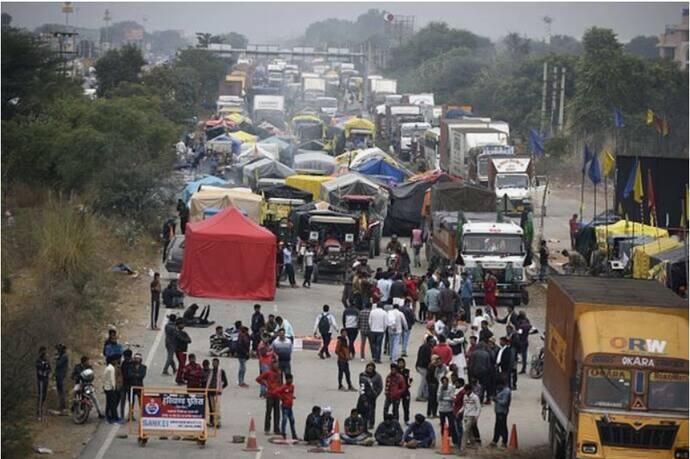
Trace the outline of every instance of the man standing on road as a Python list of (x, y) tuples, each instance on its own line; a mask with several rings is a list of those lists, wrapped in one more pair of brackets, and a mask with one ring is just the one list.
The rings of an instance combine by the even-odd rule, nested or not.
[(293, 262), (293, 255), (291, 245), (290, 243), (286, 243), (282, 251), (283, 257), (283, 263), (287, 277), (292, 288), (297, 288), (295, 277), (295, 274)]
[(389, 273), (384, 273), (382, 279), (378, 280), (376, 285), (381, 294), (381, 303), (385, 304), (390, 302), (390, 295), (392, 283)]
[[(369, 305), (364, 305), (358, 314), (358, 326), (360, 337), (360, 358), (361, 362), (365, 362), (365, 352), (367, 340), (369, 340), (370, 346), (372, 346), (372, 342), (370, 330), (369, 325), (369, 318), (371, 310)], [(373, 353), (372, 357), (373, 360)]]
[(527, 365), (528, 354), (529, 340), (529, 334), (532, 328), (531, 324), (524, 311), (520, 311), (518, 315), (518, 327), (517, 332), (519, 337), (520, 345), (520, 355), (522, 363), (522, 367), (519, 374), (525, 374)]
[(55, 368), (55, 375), (56, 389), (58, 397), (60, 414), (65, 416), (67, 413), (67, 409), (65, 389), (64, 383), (69, 367), (69, 359), (67, 354), (65, 345), (59, 343), (56, 347)]
[(490, 354), (485, 343), (480, 342), (472, 354), (470, 361), (470, 375), (478, 381), (481, 387), (480, 401), (490, 404), (490, 399), (491, 395), (490, 390), (490, 383), (491, 373), (494, 367)]
[(162, 375), (169, 375), (168, 369), (170, 366), (175, 374), (177, 370), (174, 360), (177, 344), (176, 335), (177, 337), (176, 315), (172, 314), (168, 317), (168, 321), (164, 328), (165, 333), (165, 337), (166, 359), (162, 373)]
[(404, 316), (407, 324), (407, 328), (403, 331), (402, 338), (402, 350), (401, 357), (407, 357), (408, 346), (412, 328), (415, 322), (415, 314), (413, 309), (411, 306), (409, 298), (406, 298), (403, 305), (400, 309)]
[(151, 314), (150, 327), (153, 331), (158, 329), (157, 325), (160, 306), (161, 287), (160, 278), (160, 274), (156, 272), (154, 276), (153, 280), (150, 285), (151, 299)]
[[(275, 360), (275, 353), (274, 353), (270, 343), (270, 337), (268, 334), (264, 334), (258, 347), (257, 353), (258, 355), (260, 375), (268, 371), (269, 371)], [(260, 384), (260, 397), (264, 398), (267, 392), (267, 388), (266, 384)]]
[(188, 357), (190, 362), (185, 366), (183, 371), (182, 378), (188, 389), (196, 389), (203, 388), (203, 371), (202, 366), (197, 363), (195, 354), (191, 353)]
[[(351, 299), (353, 291), (353, 287), (354, 275), (351, 267), (347, 264), (344, 279), (342, 296), (341, 297), (341, 301), (344, 307), (347, 308), (351, 305)], [(361, 308), (361, 304), (356, 306)]]
[(391, 344), (390, 347), (390, 356), (391, 362), (396, 362), (400, 355), (402, 344), (402, 334), (408, 330), (408, 325), (404, 314), (400, 310), (398, 305), (394, 304), (392, 309), (387, 312), (388, 328), (389, 336)]
[[(287, 319), (283, 319), (280, 315), (275, 318), (275, 321), (278, 325), (278, 330), (283, 329), (286, 337), (290, 342), (294, 344), (294, 329), (291, 323)], [(287, 372), (284, 371), (284, 373), (289, 373)]]
[(312, 275), (314, 268), (314, 250), (310, 244), (306, 249), (304, 256), (304, 265), (305, 269), (304, 274), (303, 287), (307, 288), (311, 288), (311, 281)]
[(539, 277), (539, 282), (545, 282), (546, 276), (548, 269), (549, 251), (545, 240), (542, 240), (540, 245), (539, 254), (540, 264)]
[(182, 375), (185, 368), (186, 359), (186, 355), (191, 339), (188, 334), (184, 330), (185, 325), (183, 319), (179, 318), (176, 320), (175, 343), (175, 352), (178, 362), (178, 367), (176, 375), (176, 381), (178, 385), (183, 385), (184, 381)]
[(357, 410), (366, 419), (368, 429), (373, 429), (375, 424), (376, 400), (383, 390), (383, 382), (381, 377), (375, 370), (375, 364), (370, 362), (366, 366), (364, 372), (360, 373), (359, 380), (359, 397), (357, 405)]
[(390, 366), (390, 373), (386, 376), (385, 389), (384, 416), (389, 413), (389, 409), (392, 405), (392, 414), (395, 419), (399, 421), (399, 412), (400, 402), (405, 391), (406, 383), (403, 376), (399, 373), (397, 364), (393, 363)]
[(413, 249), (414, 267), (421, 267), (420, 252), (423, 245), (423, 234), (421, 228), (416, 228), (412, 230), (411, 237), (411, 246)]
[(138, 400), (139, 404), (139, 408), (141, 411), (141, 388), (144, 387), (144, 382), (147, 372), (147, 366), (142, 363), (142, 355), (139, 353), (135, 353), (133, 357), (132, 363), (128, 366), (126, 375), (123, 375), (125, 380), (127, 381), (128, 391), (132, 391), (130, 398), (130, 412), (134, 413), (135, 400)]
[(465, 270), (461, 274), (460, 296), (462, 305), (462, 309), (466, 319), (469, 321), (471, 317), (471, 308), (473, 301), (473, 287), (471, 278)]
[(237, 340), (237, 344), (236, 353), (239, 365), (238, 370), (238, 385), (242, 388), (246, 388), (249, 386), (245, 383), (246, 363), (249, 358), (250, 350), (250, 339), (247, 327), (242, 326)]
[(273, 362), (272, 368), (255, 378), (257, 383), (266, 385), (267, 389), (266, 396), (266, 404), (264, 428), (264, 432), (266, 435), (270, 434), (271, 418), (273, 413), (273, 433), (277, 435), (282, 435), (280, 428), (280, 389), (282, 376), (278, 362)]
[(470, 438), (475, 438), (474, 434), (477, 428), (477, 424), (481, 411), (481, 402), (479, 398), (474, 392), (471, 384), (467, 384), (464, 389), (464, 395), (461, 409), (459, 413), (462, 417), (463, 421), (463, 431), (458, 453), (463, 454)]
[(353, 306), (349, 306), (344, 309), (342, 317), (343, 329), (345, 329), (347, 333), (349, 351), (352, 359), (356, 356), (355, 350), (355, 343), (358, 333), (358, 328), (359, 326), (358, 321), (359, 313), (357, 309)]
[(272, 346), (273, 351), (277, 357), (277, 359), (280, 369), (283, 374), (292, 374), (291, 369), (291, 363), (292, 345), (291, 341), (286, 338), (285, 334), (285, 330), (281, 328), (278, 331), (278, 335), (277, 339), (273, 341)]
[(494, 408), (495, 412), (495, 422), (493, 440), (489, 447), (496, 447), (500, 437), (503, 448), (507, 447), (508, 441), (508, 436), (507, 417), (511, 401), (511, 392), (509, 388), (502, 379), (498, 381), (498, 393), (494, 398), (495, 404)]
[(439, 316), (440, 310), (440, 292), (438, 288), (438, 283), (429, 281), (428, 288), (424, 300), (426, 304), (428, 314), (430, 314), (430, 319), (435, 319)]
[(331, 332), (338, 333), (338, 328), (334, 316), (329, 312), (330, 308), (329, 305), (324, 305), (320, 314), (316, 317), (313, 334), (317, 338), (317, 330), (322, 339), (322, 346), (318, 354), (322, 360), (326, 357), (330, 358), (329, 347), (332, 335)]
[(372, 354), (373, 359), (375, 363), (381, 363), (381, 357), (383, 337), (387, 326), (387, 320), (388, 316), (382, 307), (382, 304), (377, 304), (375, 308), (371, 312), (369, 316), (369, 324)]
[(161, 235), (163, 243), (163, 247), (162, 262), (165, 263), (167, 256), (167, 251), (170, 243), (175, 235), (175, 217), (171, 217), (164, 223)]
[(430, 336), (427, 336), (423, 344), (418, 348), (417, 359), (415, 365), (416, 370), (420, 375), (420, 384), (417, 393), (416, 401), (425, 402), (428, 398), (428, 386), (426, 377), (428, 368), (431, 361), (434, 337)]
[(221, 416), (220, 409), (221, 406), (220, 399), (223, 390), (228, 386), (228, 382), (225, 371), (219, 367), (219, 358), (213, 358), (211, 371), (208, 378), (206, 386), (208, 390), (209, 412), (212, 413), (209, 418), (211, 426), (215, 423), (215, 427), (219, 428), (221, 425), (220, 420)]
[(250, 328), (251, 326), (252, 337), (252, 351), (256, 353), (261, 336), (261, 330), (265, 323), (265, 319), (261, 311), (261, 304), (254, 304), (254, 313), (252, 314)]

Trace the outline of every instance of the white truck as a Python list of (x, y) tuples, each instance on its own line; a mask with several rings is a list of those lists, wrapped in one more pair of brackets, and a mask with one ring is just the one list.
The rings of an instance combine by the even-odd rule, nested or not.
[(412, 144), (414, 140), (418, 146), (418, 151), (422, 150), (422, 145), (424, 141), (424, 137), (427, 130), (431, 128), (431, 124), (424, 122), (404, 122), (399, 125), (399, 142), (398, 144), (399, 148), (398, 154), (403, 161), (408, 160), (412, 151)]
[(326, 92), (326, 81), (324, 78), (316, 77), (307, 77), (302, 79), (302, 86), (303, 96), (305, 100), (314, 100), (318, 97), (324, 96)]
[(285, 129), (285, 105), (283, 96), (271, 95), (255, 95), (253, 99), (253, 114), (252, 118), (255, 125), (259, 125), (262, 121), (266, 121), (280, 129)]
[(512, 157), (496, 158), (491, 160), (488, 179), (489, 188), (495, 191), (498, 207), (508, 214), (519, 214), (527, 205), (542, 212), (543, 195), (546, 191), (546, 181), (544, 177), (535, 176), (534, 162), (530, 156), (513, 156)]
[(468, 178), (470, 169), (470, 157), (469, 153), (471, 149), (482, 145), (491, 144), (508, 145), (509, 129), (506, 122), (493, 121), (489, 118), (467, 118), (441, 120), (441, 134), (439, 154), (441, 170), (455, 176)]
[(390, 95), (397, 94), (397, 80), (391, 79), (386, 79), (382, 78), (380, 79), (370, 79), (370, 87), (372, 98), (375, 103), (380, 103), (384, 101), (386, 95)]

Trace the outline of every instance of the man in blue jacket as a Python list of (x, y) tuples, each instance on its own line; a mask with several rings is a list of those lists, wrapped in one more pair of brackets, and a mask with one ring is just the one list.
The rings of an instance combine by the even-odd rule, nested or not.
[(435, 433), (432, 425), (425, 418), (422, 414), (415, 414), (415, 421), (408, 426), (403, 437), (402, 445), (408, 448), (433, 448), (435, 441)]

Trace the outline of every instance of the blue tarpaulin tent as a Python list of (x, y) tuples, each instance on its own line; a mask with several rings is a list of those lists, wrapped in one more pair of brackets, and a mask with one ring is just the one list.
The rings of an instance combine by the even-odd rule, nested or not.
[(199, 187), (202, 185), (228, 185), (229, 182), (221, 178), (213, 176), (207, 176), (203, 178), (195, 181), (189, 182), (188, 183), (183, 191), (182, 198), (185, 203), (187, 203), (193, 194), (198, 191)]
[(381, 158), (373, 158), (352, 169), (358, 172), (365, 175), (389, 177), (399, 184), (405, 180), (405, 176), (404, 172), (387, 162)]

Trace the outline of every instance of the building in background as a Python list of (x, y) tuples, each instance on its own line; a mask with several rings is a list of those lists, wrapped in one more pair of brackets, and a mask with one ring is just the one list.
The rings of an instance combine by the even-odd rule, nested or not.
[(680, 24), (676, 25), (667, 25), (664, 34), (660, 35), (658, 46), (660, 57), (678, 62), (682, 69), (688, 69), (688, 55), (689, 51), (688, 44), (688, 8), (683, 8), (682, 13), (682, 20)]

